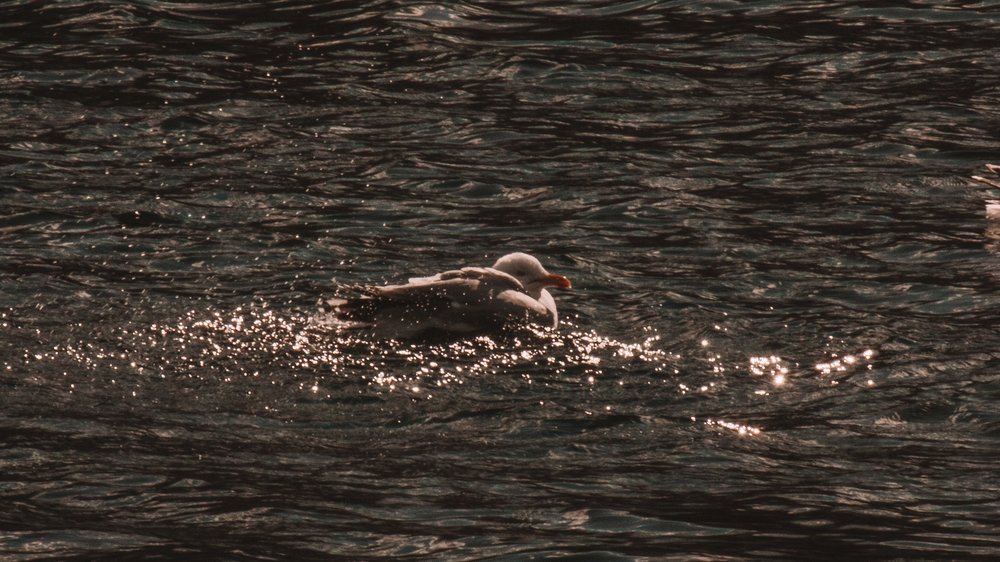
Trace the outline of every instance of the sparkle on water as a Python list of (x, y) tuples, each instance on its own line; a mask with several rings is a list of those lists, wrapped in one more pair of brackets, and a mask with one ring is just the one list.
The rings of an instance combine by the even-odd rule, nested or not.
[[(224, 311), (189, 310), (174, 323), (129, 323), (96, 340), (81, 339), (23, 353), (24, 364), (49, 362), (60, 367), (67, 381), (66, 390), (70, 395), (89, 386), (95, 392), (115, 387), (123, 400), (142, 400), (148, 388), (166, 384), (197, 402), (228, 388), (230, 399), (240, 397), (257, 413), (293, 419), (295, 414), (288, 411), (289, 395), (311, 400), (332, 400), (351, 387), (356, 396), (375, 400), (397, 395), (415, 401), (432, 400), (449, 389), (483, 377), (501, 377), (520, 385), (574, 385), (584, 390), (606, 385), (634, 384), (622, 372), (649, 386), (680, 395), (717, 393), (728, 377), (753, 377), (763, 383), (752, 392), (763, 397), (787, 390), (803, 377), (830, 379), (830, 385), (857, 371), (871, 370), (876, 351), (868, 349), (855, 353), (830, 352), (830, 356), (817, 361), (812, 371), (772, 353), (734, 359), (714, 350), (712, 341), (703, 338), (686, 353), (667, 350), (660, 334), (649, 328), (643, 341), (627, 342), (584, 329), (567, 320), (559, 331), (526, 327), (513, 332), (437, 342), (370, 341), (363, 333), (337, 332), (315, 322), (312, 313), (277, 311), (264, 302)], [(767, 429), (713, 416), (691, 418), (705, 428), (752, 438)], [(612, 413), (616, 405), (608, 403), (600, 409)]]

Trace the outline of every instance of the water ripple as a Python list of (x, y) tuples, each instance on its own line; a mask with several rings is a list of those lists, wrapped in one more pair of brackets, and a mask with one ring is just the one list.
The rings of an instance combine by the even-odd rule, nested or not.
[[(6, 4), (0, 46), (0, 125), (8, 133), (0, 149), (0, 363), (3, 488), (1, 555), (17, 559), (428, 557), (462, 559), (502, 556), (802, 558), (804, 552), (848, 552), (856, 557), (989, 558), (997, 548), (992, 460), (997, 434), (998, 233), (982, 211), (990, 193), (969, 179), (997, 159), (997, 10), (988, 3), (873, 5), (855, 2), (407, 2), (28, 2)], [(328, 332), (313, 321), (315, 301), (341, 283), (393, 282), (435, 268), (488, 262), (505, 251), (531, 251), (573, 277), (575, 291), (561, 294), (562, 330), (423, 344), (368, 341)]]

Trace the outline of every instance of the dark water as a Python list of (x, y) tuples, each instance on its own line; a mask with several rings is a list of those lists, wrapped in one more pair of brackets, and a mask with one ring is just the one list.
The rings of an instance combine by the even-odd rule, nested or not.
[[(6, 560), (215, 559), (481, 559), (834, 558), (992, 558), (1000, 552), (1000, 258), (1000, 231), (983, 216), (983, 190), (966, 179), (1000, 156), (1000, 3), (866, 2), (343, 2), (4, 1), (0, 6), (0, 556)], [(387, 282), (462, 264), (487, 264), (508, 251), (530, 251), (576, 286), (556, 296), (565, 322), (558, 332), (436, 343), (380, 343), (328, 333), (311, 323), (315, 303), (338, 283)]]

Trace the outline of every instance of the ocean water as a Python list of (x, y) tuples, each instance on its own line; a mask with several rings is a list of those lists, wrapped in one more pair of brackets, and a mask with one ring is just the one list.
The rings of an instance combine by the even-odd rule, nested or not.
[[(866, 2), (242, 2), (88, 1), (0, 3), (0, 557), (6, 560), (374, 560), (607, 560), (793, 558), (995, 559), (1000, 553), (1000, 227), (983, 212), (987, 190), (969, 178), (1000, 159), (1000, 3)], [(556, 332), (534, 330), (439, 342), (392, 342), (333, 332), (314, 322), (317, 301), (343, 284), (386, 283), (466, 265), (486, 265), (510, 251), (528, 251), (575, 286), (556, 295), (563, 323)]]

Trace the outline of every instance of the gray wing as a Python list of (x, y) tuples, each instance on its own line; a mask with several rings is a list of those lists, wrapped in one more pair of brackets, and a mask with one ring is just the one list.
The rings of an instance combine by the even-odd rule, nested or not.
[(458, 279), (475, 280), (483, 280), (487, 281), (507, 284), (516, 289), (523, 290), (523, 285), (514, 277), (504, 272), (488, 267), (468, 267), (457, 270), (451, 270), (427, 277), (413, 277), (408, 280), (408, 285), (415, 285), (426, 284), (441, 281)]

